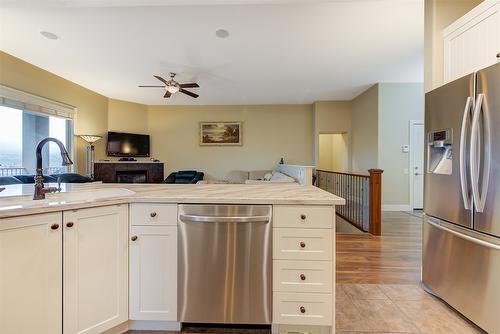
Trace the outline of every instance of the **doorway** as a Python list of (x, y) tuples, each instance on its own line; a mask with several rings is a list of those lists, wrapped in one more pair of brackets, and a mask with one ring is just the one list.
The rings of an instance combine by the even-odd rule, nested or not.
[(347, 133), (335, 133), (333, 134), (319, 134), (319, 156), (317, 169), (331, 171), (347, 171), (349, 168), (348, 141), (348, 137)]
[(424, 174), (424, 152), (425, 138), (424, 121), (411, 120), (410, 123), (410, 148), (409, 167), (410, 181), (409, 179), (410, 187), (410, 201), (411, 209), (423, 209)]

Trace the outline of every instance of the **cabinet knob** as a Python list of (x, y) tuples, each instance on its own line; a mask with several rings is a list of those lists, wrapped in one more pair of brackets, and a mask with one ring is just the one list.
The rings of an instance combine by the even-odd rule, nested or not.
[(150, 215), (151, 218), (153, 218), (157, 216), (157, 213), (155, 212), (151, 212)]
[(135, 241), (139, 238), (136, 236), (132, 236), (131, 239), (133, 241)]
[(305, 242), (300, 242), (299, 244), (301, 248), (305, 248), (306, 245)]
[(65, 225), (69, 228), (70, 228), (74, 226), (74, 223), (73, 222), (69, 222)]
[(50, 228), (53, 230), (57, 230), (59, 228), (59, 224), (52, 224)]
[(301, 214), (300, 217), (303, 221), (304, 220), (306, 219), (306, 215), (305, 214)]
[(500, 58), (500, 53), (499, 53), (495, 56), (498, 58)]
[(305, 274), (301, 274), (300, 277), (301, 280), (304, 281), (306, 280), (306, 278)]
[(301, 306), (300, 309), (301, 314), (302, 313), (306, 313), (306, 310), (304, 306)]

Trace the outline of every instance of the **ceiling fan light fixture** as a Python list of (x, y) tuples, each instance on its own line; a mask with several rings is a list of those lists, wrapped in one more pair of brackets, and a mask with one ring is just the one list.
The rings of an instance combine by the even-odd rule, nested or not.
[(177, 85), (171, 85), (167, 86), (167, 91), (172, 94), (177, 93), (180, 89), (181, 88)]

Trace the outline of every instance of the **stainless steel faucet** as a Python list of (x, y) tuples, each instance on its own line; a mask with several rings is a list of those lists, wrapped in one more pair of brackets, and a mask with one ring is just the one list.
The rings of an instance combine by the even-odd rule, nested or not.
[(36, 153), (37, 167), (35, 179), (35, 186), (33, 199), (36, 200), (45, 199), (45, 194), (54, 192), (62, 190), (60, 189), (60, 182), (58, 187), (51, 187), (45, 188), (43, 181), (42, 156), (41, 152), (43, 147), (46, 143), (51, 141), (56, 143), (59, 147), (61, 153), (62, 161), (62, 165), (65, 166), (72, 165), (73, 163), (69, 156), (67, 151), (62, 142), (55, 138), (48, 137), (40, 141), (36, 149)]

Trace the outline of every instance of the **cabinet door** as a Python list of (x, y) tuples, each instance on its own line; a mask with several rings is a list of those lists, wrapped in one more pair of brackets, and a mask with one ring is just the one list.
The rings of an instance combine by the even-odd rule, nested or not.
[(62, 236), (61, 229), (62, 217), (61, 213), (53, 213), (0, 220), (0, 334), (34, 333), (47, 334), (62, 333)]
[(177, 226), (132, 226), (130, 230), (131, 239), (130, 244), (130, 320), (153, 320), (176, 321), (177, 317)]
[(100, 333), (128, 320), (128, 211), (126, 205), (121, 205), (68, 211), (63, 213), (64, 228), (63, 239), (63, 254), (64, 320), (64, 334), (70, 334), (79, 333), (83, 334)]
[(476, 71), (494, 64), (498, 61), (497, 54), (500, 54), (500, 1), (495, 4), (491, 1), (482, 3), (444, 30), (444, 83), (449, 82)]

